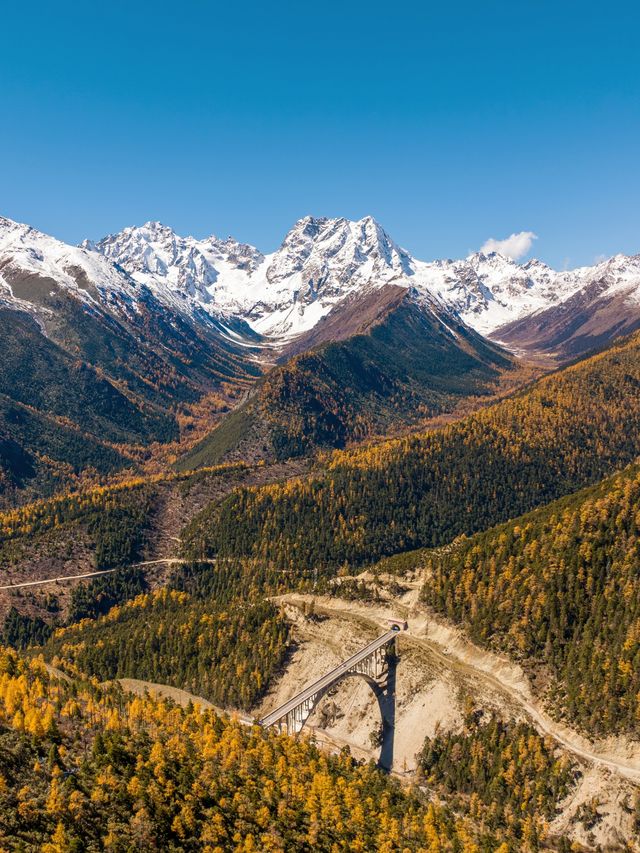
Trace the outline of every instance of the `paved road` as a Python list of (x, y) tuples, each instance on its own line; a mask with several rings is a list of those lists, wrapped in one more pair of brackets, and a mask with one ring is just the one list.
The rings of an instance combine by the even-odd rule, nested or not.
[(373, 641), (340, 664), (324, 676), (313, 683), (273, 711), (260, 721), (261, 725), (265, 727), (271, 726), (303, 702), (329, 686), (338, 678), (343, 675), (378, 649), (385, 645), (400, 632), (396, 629), (391, 629)]

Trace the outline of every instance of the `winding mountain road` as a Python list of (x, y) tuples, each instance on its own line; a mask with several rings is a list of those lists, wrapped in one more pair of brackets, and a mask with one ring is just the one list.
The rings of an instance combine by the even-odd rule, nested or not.
[[(510, 700), (528, 717), (539, 732), (552, 738), (568, 752), (592, 764), (604, 767), (640, 786), (640, 758), (624, 757), (606, 749), (597, 747), (576, 731), (551, 718), (538, 702), (509, 680), (503, 678), (495, 671), (500, 669), (498, 657), (466, 641), (459, 642), (459, 648), (445, 647), (435, 640), (424, 635), (427, 619), (435, 621), (431, 614), (419, 613), (414, 610), (413, 614), (402, 612), (409, 620), (409, 629), (401, 634), (403, 643), (411, 643), (426, 651), (431, 658), (448, 669), (467, 677), (477, 678), (493, 690), (497, 691)], [(348, 618), (363, 619), (377, 626), (383, 624), (390, 611), (386, 609), (371, 608), (353, 601), (344, 601), (339, 599), (288, 594), (278, 597), (279, 603), (295, 605), (314, 598), (316, 612), (342, 619)], [(461, 655), (462, 643), (469, 649), (469, 654)]]
[[(597, 747), (576, 731), (553, 719), (529, 693), (528, 688), (514, 683), (513, 678), (500, 677), (501, 668), (514, 665), (456, 635), (456, 642), (444, 645), (428, 635), (427, 624), (436, 624), (444, 630), (451, 630), (429, 613), (422, 611), (413, 601), (411, 607), (398, 608), (394, 602), (381, 609), (335, 598), (322, 598), (292, 593), (275, 598), (281, 603), (298, 606), (304, 601), (314, 600), (317, 610), (335, 618), (346, 619), (351, 618), (364, 619), (377, 627), (384, 623), (389, 614), (388, 607), (393, 607), (409, 619), (409, 629), (402, 632), (403, 642), (413, 644), (426, 651), (431, 658), (448, 669), (467, 677), (477, 678), (513, 702), (531, 721), (540, 733), (549, 736), (570, 753), (590, 763), (606, 768), (640, 786), (640, 757), (624, 757), (605, 748)], [(116, 568), (74, 575), (57, 577), (0, 586), (0, 591), (53, 583), (91, 578), (122, 570)], [(180, 558), (164, 558), (132, 564), (138, 567), (160, 564), (183, 563), (190, 562)], [(206, 560), (213, 564), (216, 560)]]

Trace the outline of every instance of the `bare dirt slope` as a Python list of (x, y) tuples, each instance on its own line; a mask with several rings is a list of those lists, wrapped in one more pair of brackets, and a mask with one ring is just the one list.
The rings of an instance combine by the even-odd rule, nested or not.
[[(463, 678), (468, 677), (479, 679), (493, 694), (497, 691), (515, 707), (528, 717), (541, 733), (551, 735), (563, 748), (578, 757), (607, 768), (640, 785), (640, 744), (621, 737), (591, 742), (585, 736), (552, 718), (533, 693), (531, 686), (522, 668), (508, 659), (482, 649), (470, 642), (461, 630), (447, 623), (423, 606), (418, 600), (422, 579), (418, 576), (409, 583), (409, 590), (403, 597), (376, 605), (372, 605), (357, 601), (346, 601), (335, 596), (315, 599), (314, 603), (318, 612), (345, 619), (357, 618), (381, 629), (387, 626), (386, 620), (393, 614), (409, 619), (409, 629), (402, 637), (402, 642), (426, 651), (430, 661), (440, 663)], [(293, 594), (281, 597), (283, 604), (293, 605), (311, 602), (312, 597)], [(367, 572), (359, 577), (367, 579)]]
[(306, 460), (296, 460), (289, 463), (275, 463), (271, 465), (260, 465), (250, 466), (231, 475), (222, 477), (196, 471), (191, 478), (184, 481), (169, 481), (159, 484), (157, 495), (147, 529), (144, 560), (152, 560), (177, 555), (179, 551), (180, 535), (183, 528), (209, 503), (221, 500), (235, 488), (241, 486), (259, 486), (291, 476), (304, 473), (309, 465)]
[[(422, 746), (425, 736), (433, 734), (437, 726), (449, 728), (458, 726), (461, 721), (461, 700), (457, 683), (439, 663), (430, 661), (420, 650), (400, 643), (401, 653), (397, 674), (396, 715), (393, 768), (397, 772), (410, 772), (416, 769), (416, 754)], [(256, 710), (260, 718), (286, 701), (308, 684), (314, 681), (380, 633), (370, 621), (354, 618), (345, 620), (322, 616), (306, 618), (296, 606), (286, 606), (286, 613), (293, 623), (297, 647), (284, 673)], [(309, 719), (307, 728), (336, 742), (349, 745), (355, 754), (376, 759), (379, 752), (372, 744), (371, 737), (380, 727), (380, 714), (376, 698), (364, 679), (348, 678), (324, 699)]]

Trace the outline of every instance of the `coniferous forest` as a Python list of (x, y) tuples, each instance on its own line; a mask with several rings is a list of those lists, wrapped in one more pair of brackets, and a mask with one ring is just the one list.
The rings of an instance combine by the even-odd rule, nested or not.
[[(633, 462), (638, 453), (635, 398), (637, 339), (632, 339), (438, 431), (317, 457), (310, 475), (235, 490), (233, 477), (246, 470), (241, 462), (193, 474), (154, 475), (22, 507), (1, 516), (2, 558), (10, 567), (30, 537), (85, 536), (95, 567), (118, 570), (73, 587), (63, 615), (53, 595), (38, 616), (10, 608), (3, 627), (3, 642), (24, 652), (2, 652), (0, 738), (2, 841), (11, 850), (146, 849), (232, 851), (353, 850), (492, 852), (583, 849), (550, 825), (581, 784), (584, 768), (529, 723), (468, 705), (462, 724), (427, 737), (418, 755), (417, 789), (402, 787), (373, 766), (357, 762), (345, 751), (331, 757), (309, 742), (241, 726), (213, 713), (125, 695), (118, 678), (178, 687), (228, 710), (254, 711), (285, 669), (296, 647), (296, 632), (273, 597), (288, 591), (328, 593), (356, 606), (384, 607), (389, 595), (404, 595), (403, 577), (421, 571), (423, 603), (462, 629), (472, 641), (522, 662), (552, 714), (592, 737), (625, 734), (639, 738), (640, 598), (636, 576), (640, 474)], [(183, 557), (160, 582), (139, 565), (164, 485), (171, 480), (184, 496), (212, 480), (230, 483), (186, 525), (179, 538)], [(597, 802), (588, 801), (575, 814), (577, 825), (590, 833), (602, 818)], [(347, 577), (373, 562), (375, 583)], [(640, 803), (627, 795), (627, 812), (640, 814)], [(55, 666), (54, 679), (39, 661)]]
[[(53, 596), (40, 617), (11, 608), (4, 622), (3, 642), (26, 651), (27, 658), (3, 652), (3, 832), (29, 850), (121, 849), (296, 850), (508, 851), (571, 848), (566, 837), (548, 832), (558, 810), (580, 783), (582, 771), (567, 753), (528, 724), (468, 706), (462, 726), (427, 737), (417, 759), (422, 793), (405, 791), (372, 767), (360, 765), (345, 753), (329, 759), (311, 744), (243, 728), (212, 714), (123, 695), (118, 678), (178, 687), (226, 709), (253, 710), (280, 675), (295, 647), (295, 632), (271, 596), (291, 590), (327, 592), (359, 605), (385, 606), (381, 587), (343, 577), (376, 560), (374, 577), (423, 572), (422, 600), (435, 612), (462, 626), (471, 640), (522, 661), (553, 713), (592, 736), (626, 733), (639, 738), (640, 596), (636, 576), (640, 475), (635, 464), (606, 477), (637, 456), (637, 338), (540, 381), (512, 397), (437, 431), (318, 457), (310, 475), (254, 487), (227, 488), (189, 522), (180, 537), (183, 556), (160, 586), (150, 580), (140, 562), (166, 475), (142, 478), (26, 506), (1, 516), (2, 557), (10, 566), (29, 538), (81, 533), (92, 550), (94, 567), (118, 570), (73, 587), (63, 617)], [(244, 466), (238, 463), (194, 474), (170, 474), (184, 494), (210, 479), (234, 477)], [(50, 661), (69, 681), (52, 681), (37, 659)], [(579, 812), (585, 827), (599, 820), (597, 804)], [(385, 590), (403, 594), (403, 583), (387, 582)], [(107, 820), (98, 828), (98, 808)]]
[(640, 733), (640, 538), (639, 534), (640, 472), (635, 465), (607, 481), (476, 536), (457, 540), (451, 549), (421, 555), (428, 572), (422, 598), (443, 615), (462, 624), (473, 640), (510, 653), (531, 667), (540, 666), (549, 683), (547, 688), (555, 706), (590, 733), (605, 734), (627, 730), (637, 737)]
[[(502, 805), (502, 814), (514, 814), (507, 821), (484, 806), (485, 796), (458, 813), (400, 785), (370, 764), (358, 764), (345, 752), (329, 757), (308, 741), (279, 736), (193, 707), (181, 709), (171, 703), (127, 696), (118, 689), (99, 687), (96, 682), (71, 682), (52, 679), (40, 661), (27, 662), (13, 651), (0, 652), (0, 845), (11, 850), (40, 850), (46, 853), (149, 850), (256, 853), (260, 851), (347, 851), (484, 853), (489, 850), (510, 853), (538, 843), (538, 820), (508, 812), (509, 803), (528, 802), (532, 793), (525, 786), (534, 784), (538, 801), (544, 803), (554, 787), (561, 792), (569, 784), (570, 768), (561, 766), (559, 778), (547, 782), (555, 768), (550, 751), (529, 733), (523, 768), (511, 772), (525, 787)], [(443, 757), (450, 747), (426, 744), (422, 766), (438, 780), (447, 768)], [(531, 778), (530, 764), (541, 756), (543, 774), (535, 783)], [(489, 747), (496, 739), (491, 733), (483, 738)], [(560, 839), (560, 849), (571, 849)], [(521, 760), (514, 751), (515, 766)]]
[(635, 338), (546, 378), (506, 400), (437, 431), (351, 451), (338, 451), (321, 462), (317, 474), (257, 488), (241, 489), (197, 515), (185, 533), (185, 550), (193, 558), (218, 555), (256, 557), (288, 570), (332, 572), (344, 564), (359, 566), (400, 551), (445, 544), (460, 534), (480, 531), (597, 481), (634, 460), (640, 453), (640, 337)]
[(47, 658), (57, 658), (76, 671), (96, 676), (101, 681), (129, 677), (168, 684), (193, 692), (223, 707), (250, 709), (261, 696), (267, 684), (284, 659), (288, 641), (288, 626), (276, 608), (267, 601), (234, 597), (226, 607), (212, 598), (197, 600), (186, 592), (164, 589), (141, 595), (122, 605), (113, 607), (107, 614), (96, 621), (86, 619), (56, 631), (45, 647)]

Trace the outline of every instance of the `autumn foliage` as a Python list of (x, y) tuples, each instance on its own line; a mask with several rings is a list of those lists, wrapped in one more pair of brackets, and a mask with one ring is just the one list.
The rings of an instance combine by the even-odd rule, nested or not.
[[(97, 682), (68, 682), (52, 679), (39, 661), (27, 662), (9, 650), (0, 653), (0, 849), (59, 853), (146, 850), (258, 853), (377, 851), (383, 853), (473, 853), (498, 849), (497, 835), (485, 836), (470, 822), (416, 792), (407, 791), (371, 765), (359, 765), (346, 753), (334, 756), (323, 754), (310, 742), (276, 735), (193, 707), (182, 709), (166, 702), (128, 696), (114, 688), (99, 687)], [(499, 849), (505, 853), (523, 849), (515, 837)]]
[(640, 336), (542, 380), (514, 396), (440, 430), (357, 450), (336, 452), (322, 460), (315, 475), (261, 487), (238, 489), (220, 504), (212, 505), (195, 518), (185, 534), (186, 552), (195, 557), (216, 555), (251, 556), (303, 574), (313, 568), (330, 573), (345, 564), (360, 565), (387, 555), (423, 546), (433, 547), (499, 523), (597, 481), (637, 458), (640, 448)]

